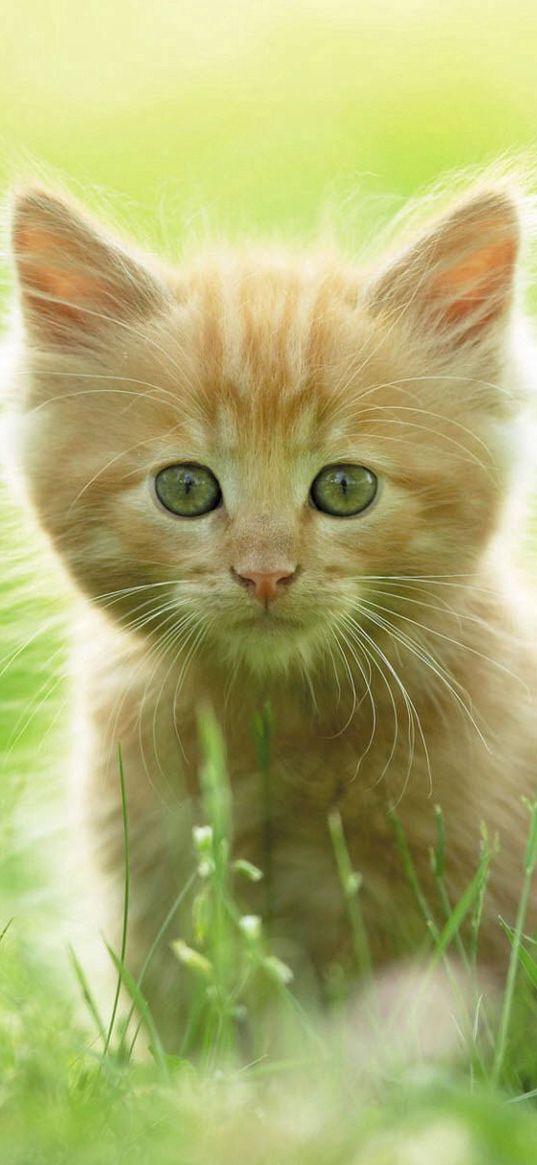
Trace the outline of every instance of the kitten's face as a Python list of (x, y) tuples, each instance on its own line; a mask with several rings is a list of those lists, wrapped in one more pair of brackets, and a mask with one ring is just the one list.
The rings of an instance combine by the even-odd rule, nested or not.
[[(368, 283), (340, 265), (283, 260), (261, 254), (212, 256), (177, 281), (146, 273), (142, 289), (133, 263), (121, 300), (110, 275), (110, 256), (94, 261), (95, 241), (83, 239), (92, 263), (72, 265), (73, 229), (71, 219), (69, 263), (50, 225), (47, 230), (22, 223), (18, 246), (28, 322), (39, 342), (28, 355), (30, 411), (23, 425), (23, 465), (40, 517), (81, 588), (125, 625), (158, 639), (164, 648), (193, 648), (201, 641), (223, 661), (245, 660), (258, 673), (301, 666), (347, 642), (352, 621), (365, 615), (374, 636), (374, 603), (380, 579), (386, 606), (386, 578), (469, 575), (493, 532), (503, 487), (498, 461), (499, 405), (490, 388), (492, 351), (490, 325), (504, 311), (513, 259), (497, 223), (499, 253), (491, 253), (492, 275), (472, 274), (473, 302), (458, 286), (445, 298), (453, 267), (442, 268), (442, 341), (435, 352), (406, 309), (405, 266)], [(444, 334), (448, 318), (462, 334), (451, 347)], [(505, 267), (505, 294), (499, 302), (497, 268)], [(403, 312), (389, 301), (401, 283)], [(484, 344), (467, 341), (474, 329), (487, 333)]]

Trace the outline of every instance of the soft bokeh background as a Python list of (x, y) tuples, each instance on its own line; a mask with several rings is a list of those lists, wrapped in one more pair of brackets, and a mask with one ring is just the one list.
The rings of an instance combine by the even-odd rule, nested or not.
[[(417, 192), (445, 173), (532, 149), (537, 126), (535, 58), (537, 7), (531, 0), (457, 0), (441, 3), (437, 0), (256, 0), (85, 0), (22, 0), (3, 6), (0, 34), (0, 181), (5, 187), (22, 175), (56, 176), (92, 205), (106, 209), (149, 244), (174, 254), (183, 235), (213, 230), (312, 235), (327, 216), (353, 225), (353, 244)], [(63, 619), (66, 603), (62, 587), (16, 507), (3, 500), (0, 546), (6, 565), (0, 585), (2, 637), (0, 656), (0, 855), (1, 925), (11, 912), (54, 937), (55, 927), (43, 926), (49, 895), (47, 878), (36, 874), (33, 858), (62, 854), (60, 835), (53, 840), (58, 782), (69, 723), (62, 676), (65, 662)], [(19, 909), (15, 891), (30, 887), (30, 906)], [(67, 931), (73, 920), (64, 904)]]
[(183, 224), (205, 213), (227, 226), (287, 230), (311, 228), (326, 200), (351, 198), (358, 187), (382, 195), (406, 196), (444, 172), (532, 145), (537, 129), (535, 58), (537, 7), (531, 0), (269, 0), (76, 0), (22, 0), (3, 6), (0, 40), (0, 109), (1, 177), (6, 177), (32, 156), (80, 182), (80, 191), (104, 188), (118, 205), (132, 204), (130, 217), (158, 241), (180, 234)]

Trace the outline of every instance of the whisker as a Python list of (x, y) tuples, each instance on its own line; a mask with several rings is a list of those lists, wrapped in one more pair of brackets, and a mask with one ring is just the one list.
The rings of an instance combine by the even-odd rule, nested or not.
[(424, 624), (402, 613), (368, 599), (362, 601), (369, 606), (399, 618), (425, 632), (436, 636), (447, 642), (453, 647), (466, 651), (497, 668), (510, 678), (521, 684), (529, 697), (529, 689), (523, 680), (498, 660), (485, 654), (462, 640), (458, 640), (436, 628)]
[[(172, 796), (173, 790), (168, 774), (161, 765), (156, 730), (156, 723), (159, 705), (165, 690), (169, 676), (177, 665), (180, 653), (184, 652), (195, 633), (196, 628), (191, 615), (187, 612), (178, 623), (173, 621), (167, 635), (159, 642), (155, 665), (145, 686), (139, 709), (138, 722), (138, 735), (139, 747), (145, 772), (149, 781), (151, 778), (147, 764), (143, 733), (143, 717), (153, 677), (157, 674), (164, 658), (170, 657), (169, 667), (163, 675), (156, 695), (152, 692), (153, 709), (151, 717), (151, 737), (154, 756), (158, 770)], [(186, 760), (181, 741), (176, 732), (179, 745)], [(176, 645), (180, 643), (180, 652), (175, 651)], [(186, 632), (183, 641), (181, 636), (186, 628)]]
[[(426, 771), (428, 780), (428, 796), (431, 797), (433, 790), (433, 777), (428, 746), (426, 740), (422, 725), (421, 718), (418, 712), (415, 704), (408, 693), (408, 689), (403, 685), (404, 690), (409, 704), (414, 722), (419, 734), (425, 758)], [(403, 797), (409, 782), (415, 751), (415, 732), (413, 729), (412, 744), (412, 753), (409, 763), (407, 776), (398, 799), (395, 803), (394, 808), (399, 804)]]
[(333, 626), (332, 631), (334, 638), (335, 644), (338, 650), (344, 666), (349, 682), (352, 698), (351, 710), (347, 720), (340, 731), (336, 736), (342, 735), (351, 723), (358, 706), (358, 699), (352, 671), (338, 637), (337, 629)]
[[(370, 704), (372, 716), (372, 726), (368, 740), (365, 749), (358, 759), (354, 773), (353, 780), (358, 776), (361, 765), (370, 751), (375, 737), (377, 726), (377, 713), (372, 691), (371, 685), (367, 680), (363, 667), (340, 624), (338, 628), (338, 632), (342, 637), (348, 648), (358, 668), (366, 686), (366, 689)], [(348, 723), (343, 730), (348, 727)]]
[(469, 694), (428, 651), (400, 630), (395, 628), (392, 623), (375, 613), (364, 610), (364, 616), (369, 619), (379, 627), (384, 630), (430, 669), (446, 687), (470, 721), (487, 752), (491, 751), (489, 746), (470, 709), (457, 690), (458, 687), (470, 701)]
[[(171, 712), (175, 735), (185, 761), (188, 759), (186, 755), (178, 729), (176, 715), (176, 702), (182, 678), (189, 655), (190, 650), (189, 645), (196, 642), (196, 636), (199, 631), (199, 624), (195, 622), (191, 614), (187, 614), (176, 629), (167, 646), (167, 654), (171, 654), (171, 663), (163, 676), (157, 697), (153, 704), (152, 729), (153, 748), (159, 770), (165, 777), (159, 758), (157, 735), (157, 724), (158, 710), (169, 678), (182, 656), (181, 668), (171, 703)], [(172, 650), (180, 642), (180, 651), (172, 654)], [(182, 633), (185, 626), (187, 630), (183, 640), (181, 640)]]
[[(408, 732), (408, 760), (401, 793), (396, 804), (398, 804), (407, 788), (411, 773), (415, 754), (415, 739), (416, 721), (419, 725), (419, 729), (427, 756), (427, 751), (420, 722), (413, 702), (409, 696), (406, 688), (396, 670), (378, 644), (363, 628), (355, 623), (355, 630), (364, 637), (369, 644), (372, 651), (377, 653), (379, 657), (384, 663), (395, 681), (401, 693), (407, 714)], [(432, 776), (428, 765), (430, 785), (432, 788)]]
[(394, 726), (394, 731), (389, 755), (379, 776), (370, 788), (373, 788), (380, 784), (389, 769), (396, 751), (399, 734), (399, 721), (397, 708), (389, 680), (385, 674), (381, 664), (377, 661), (360, 634), (361, 630), (352, 619), (348, 626), (349, 634), (357, 637), (366, 656), (379, 674), (388, 693), (388, 697), (391, 703)]

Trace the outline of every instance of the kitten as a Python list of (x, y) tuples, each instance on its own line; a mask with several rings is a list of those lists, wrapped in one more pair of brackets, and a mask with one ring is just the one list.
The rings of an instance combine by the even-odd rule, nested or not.
[[(520, 201), (506, 183), (477, 187), (390, 259), (364, 271), (342, 258), (247, 249), (210, 251), (176, 272), (125, 247), (69, 203), (40, 189), (23, 189), (14, 200), (12, 233), (20, 312), (18, 347), (19, 469), (38, 517), (83, 600), (75, 668), (79, 712), (75, 774), (101, 868), (121, 880), (124, 859), (116, 749), (122, 747), (131, 835), (130, 967), (136, 972), (172, 899), (193, 868), (191, 829), (199, 821), (197, 709), (211, 702), (225, 732), (233, 787), (237, 854), (264, 866), (267, 825), (251, 727), (255, 712), (270, 699), (274, 723), (269, 834), (274, 942), (298, 971), (345, 959), (347, 930), (326, 819), (335, 805), (341, 813), (352, 861), (363, 876), (362, 905), (377, 964), (411, 948), (423, 932), (414, 898), (404, 879), (386, 807), (396, 805), (424, 889), (429, 892), (436, 803), (442, 805), (448, 841), (447, 885), (453, 901), (462, 893), (478, 863), (481, 821), (499, 838), (481, 936), (483, 959), (495, 961), (506, 947), (496, 915), (512, 920), (519, 892), (527, 813), (520, 798), (534, 792), (537, 742), (535, 613), (515, 569), (513, 496), (524, 469), (521, 446), (534, 359), (524, 333), (519, 293)], [(175, 964), (165, 942), (146, 985), (152, 1007), (168, 1035), (178, 1007)], [(259, 889), (253, 886), (251, 909), (262, 909)]]

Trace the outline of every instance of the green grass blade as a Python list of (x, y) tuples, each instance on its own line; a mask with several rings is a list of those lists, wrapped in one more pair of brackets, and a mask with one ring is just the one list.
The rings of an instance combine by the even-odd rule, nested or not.
[[(195, 883), (197, 874), (193, 873), (175, 899), (165, 917), (146, 955), (137, 979), (138, 988), (141, 989), (146, 975), (158, 947), (165, 933), (182, 903)], [(133, 1000), (125, 1021), (123, 1040), (124, 1043), (136, 1006)], [(139, 1025), (132, 1038), (128, 1053), (128, 1060), (132, 1056), (139, 1030)]]
[(84, 971), (72, 946), (68, 947), (69, 956), (73, 969), (81, 990), (83, 998), (95, 1024), (99, 1034), (103, 1042), (103, 1049), (106, 1050), (107, 1046), (107, 1031), (90, 988)]
[(231, 832), (231, 804), (224, 739), (218, 722), (211, 708), (205, 706), (198, 718), (198, 728), (203, 759), (200, 770), (200, 779), (203, 803), (207, 818), (213, 829), (215, 861), (222, 861), (222, 842), (227, 843)]
[[(120, 955), (121, 963), (124, 967), (126, 952), (130, 890), (130, 864), (129, 837), (126, 794), (125, 780), (121, 746), (118, 746), (118, 763), (120, 786), (124, 848), (124, 893)], [(104, 1054), (108, 1053), (115, 1025), (119, 1003), (121, 987), (121, 977), (118, 978), (104, 1049)]]
[(537, 862), (537, 799), (528, 807), (530, 811), (530, 824), (524, 859), (524, 875), (515, 924), (510, 940), (511, 948), (493, 1065), (492, 1074), (493, 1083), (497, 1084), (501, 1077), (505, 1062), (509, 1029), (513, 1006), (514, 994), (518, 965), (523, 961), (522, 950), (522, 938), (525, 920), (527, 913), (534, 870)]
[(410, 887), (413, 892), (429, 932), (436, 941), (438, 934), (438, 930), (431, 907), (420, 883), (402, 824), (394, 809), (389, 809), (388, 816), (394, 830), (396, 845), (399, 852), (404, 872)]
[[(537, 989), (537, 964), (523, 943), (522, 936), (518, 950), (518, 959), (530, 982)], [(515, 940), (515, 928), (509, 926), (504, 919), (500, 917), (499, 922), (511, 945), (513, 947)]]
[(0, 933), (0, 942), (2, 941), (10, 928), (13, 922), (13, 918), (10, 918)]
[(482, 837), (481, 846), (482, 860), (481, 864), (482, 870), (482, 881), (477, 895), (470, 928), (470, 961), (475, 976), (477, 968), (478, 948), (479, 935), (485, 900), (492, 859), (497, 850), (498, 844), (497, 838), (490, 843), (484, 824), (482, 827)]
[(358, 972), (370, 981), (372, 977), (372, 964), (370, 948), (359, 897), (361, 884), (361, 876), (353, 870), (345, 838), (341, 816), (338, 810), (333, 810), (328, 817), (328, 825), (340, 884), (350, 925), (354, 954)]
[(151, 1048), (156, 1063), (168, 1081), (169, 1073), (165, 1053), (154, 1021), (148, 1004), (139, 987), (134, 977), (109, 945), (105, 944), (111, 959), (118, 973), (118, 982), (123, 984), (134, 1003), (144, 1023), (151, 1039)]
[(263, 805), (263, 815), (262, 860), (264, 879), (264, 920), (269, 929), (273, 913), (273, 824), (271, 760), (273, 729), (272, 711), (268, 701), (255, 716), (253, 728), (257, 760), (261, 780)]
[[(439, 899), (447, 923), (452, 916), (453, 908), (447, 889), (445, 879), (446, 864), (445, 853), (445, 828), (444, 817), (440, 805), (435, 805), (435, 814), (437, 837), (436, 845), (431, 852), (431, 863)], [(470, 971), (470, 960), (458, 928), (453, 936), (457, 948), (457, 952), (466, 970)]]
[(451, 912), (444, 926), (435, 936), (435, 948), (433, 956), (433, 962), (437, 961), (447, 950), (450, 945), (460, 934), (460, 928), (465, 918), (476, 899), (482, 882), (482, 863), (479, 867)]

